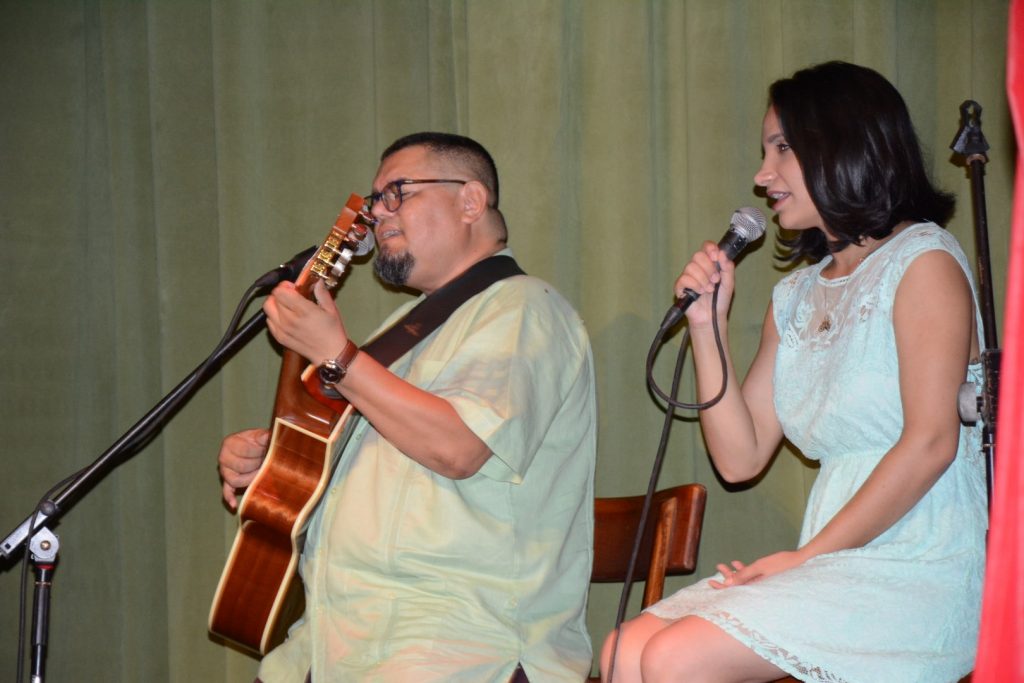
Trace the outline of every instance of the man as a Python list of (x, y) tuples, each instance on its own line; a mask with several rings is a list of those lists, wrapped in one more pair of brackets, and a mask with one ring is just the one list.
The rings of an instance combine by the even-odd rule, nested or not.
[[(451, 682), (580, 681), (589, 671), (591, 652), (583, 614), (592, 558), (596, 404), (591, 349), (581, 321), (570, 305), (545, 282), (521, 274), (496, 281), (461, 305), (446, 322), (388, 368), (350, 345), (341, 317), (322, 283), (314, 288), (315, 302), (303, 298), (289, 282), (279, 286), (265, 304), (269, 329), (278, 341), (317, 365), (327, 358), (347, 367), (334, 387), (363, 416), (343, 450), (329, 487), (310, 524), (301, 565), (307, 609), (285, 643), (264, 657), (259, 674), (264, 683), (315, 681)], [(498, 208), (498, 178), (491, 156), (474, 140), (449, 134), (419, 133), (398, 140), (384, 152), (369, 199), (378, 246), (375, 270), (382, 280), (430, 295), (490, 256), (508, 253), (505, 221)], [(228, 436), (219, 453), (225, 500), (234, 508), (236, 492), (252, 481), (265, 453), (269, 435), (262, 429)], [(383, 331), (418, 302), (398, 309), (382, 326)]]

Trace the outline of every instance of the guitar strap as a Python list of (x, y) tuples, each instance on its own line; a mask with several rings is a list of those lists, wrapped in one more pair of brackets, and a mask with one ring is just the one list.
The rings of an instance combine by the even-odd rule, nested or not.
[[(496, 282), (512, 276), (525, 274), (511, 256), (497, 255), (478, 262), (454, 279), (426, 297), (405, 315), (377, 337), (359, 348), (387, 368), (446, 321), (454, 311), (466, 301)], [(343, 397), (334, 387), (322, 385), (311, 365), (303, 375), (302, 380), (308, 392), (313, 398), (340, 413), (347, 409)]]
[(415, 307), (383, 333), (360, 348), (387, 368), (390, 365), (446, 321), (451, 314), (466, 301), (496, 282), (512, 276), (525, 274), (511, 256), (499, 255), (479, 261), (455, 279), (427, 296)]
[[(505, 255), (496, 255), (478, 262), (456, 278), (430, 294), (384, 332), (362, 346), (361, 349), (387, 368), (447, 320), (462, 304), (494, 283), (512, 276), (525, 274), (512, 257)], [(303, 381), (308, 392), (318, 401), (335, 409), (340, 413), (346, 409), (347, 404), (339, 404), (340, 394), (331, 395), (333, 387), (323, 388), (311, 366), (304, 374)], [(347, 419), (335, 446), (330, 466), (333, 470), (358, 421), (354, 419)], [(305, 521), (301, 531), (303, 537), (312, 517)]]

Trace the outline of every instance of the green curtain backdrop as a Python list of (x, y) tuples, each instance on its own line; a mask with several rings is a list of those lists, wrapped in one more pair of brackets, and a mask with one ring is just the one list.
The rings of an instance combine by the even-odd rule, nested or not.
[[(601, 425), (597, 494), (635, 495), (645, 489), (664, 414), (645, 388), (644, 359), (680, 267), (703, 240), (721, 236), (735, 207), (764, 204), (753, 193), (766, 86), (807, 64), (838, 58), (870, 65), (890, 77), (907, 97), (937, 181), (961, 199), (951, 230), (974, 255), (969, 180), (949, 157), (963, 99), (981, 102), (985, 135), (992, 147), (985, 180), (997, 310), (1002, 311), (1014, 149), (1004, 90), (1007, 0), (372, 0), (281, 2), (238, 0), (0, 0), (0, 458), (0, 534), (19, 524), (50, 485), (90, 463), (201, 361), (217, 341), (240, 295), (258, 275), (323, 238), (349, 194), (368, 192), (380, 149), (401, 134), (424, 129), (455, 131), (480, 139), (497, 158), (512, 246), (526, 271), (549, 280), (575, 304), (588, 325), (597, 360)], [(256, 660), (209, 639), (207, 609), (236, 524), (221, 503), (214, 460), (223, 434), (268, 421), (280, 360), (264, 334), (239, 353), (142, 453), (104, 478), (60, 523), (61, 561), (55, 576), (48, 672), (54, 681), (251, 681)], [(699, 576), (724, 559), (751, 559), (794, 543), (813, 468), (786, 447), (756, 486), (728, 487), (715, 478), (692, 416), (676, 419), (660, 486), (696, 480), (710, 489)], [(744, 259), (732, 313), (733, 350), (741, 367), (752, 358), (771, 285), (778, 279), (771, 236)], [(353, 337), (362, 338), (403, 298), (375, 283), (369, 266), (354, 267), (337, 298)], [(20, 577), (16, 564), (0, 572), (0, 677), (13, 676)], [(619, 587), (600, 586), (591, 593), (590, 624), (596, 648), (612, 624)], [(670, 344), (659, 357), (658, 375), (667, 386), (675, 348)]]

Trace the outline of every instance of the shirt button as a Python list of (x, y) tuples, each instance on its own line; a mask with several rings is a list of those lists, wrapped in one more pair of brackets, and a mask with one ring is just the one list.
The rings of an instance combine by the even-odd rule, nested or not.
[(506, 603), (506, 608), (513, 609), (517, 608), (519, 603), (517, 599), (513, 597), (508, 599)]

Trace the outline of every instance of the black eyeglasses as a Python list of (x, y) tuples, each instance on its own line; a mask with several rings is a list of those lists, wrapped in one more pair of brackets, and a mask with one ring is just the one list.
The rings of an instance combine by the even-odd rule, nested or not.
[(386, 210), (393, 212), (397, 211), (402, 204), (404, 198), (402, 186), (412, 184), (447, 183), (467, 184), (467, 180), (445, 179), (399, 179), (386, 184), (380, 192), (374, 192), (364, 198), (367, 210), (369, 212), (378, 201), (382, 202)]

